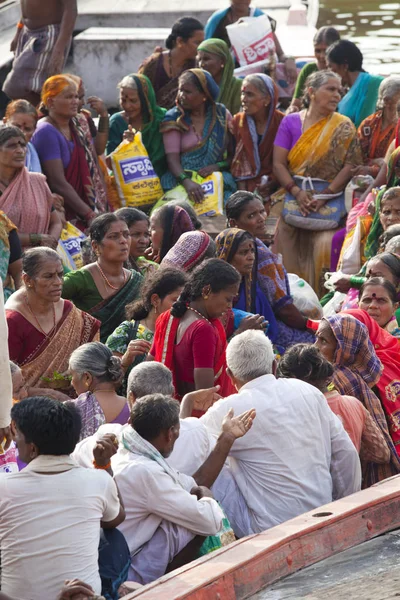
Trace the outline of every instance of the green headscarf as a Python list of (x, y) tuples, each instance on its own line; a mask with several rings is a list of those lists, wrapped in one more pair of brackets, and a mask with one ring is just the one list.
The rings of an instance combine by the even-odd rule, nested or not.
[(228, 46), (223, 40), (215, 38), (211, 38), (202, 42), (198, 47), (198, 51), (202, 51), (217, 55), (224, 60), (224, 67), (221, 81), (219, 85), (220, 91), (217, 100), (219, 103), (224, 104), (231, 113), (233, 115), (240, 111), (241, 105), (241, 96), (242, 80), (234, 77), (234, 62)]
[(141, 103), (144, 124), (141, 131), (143, 142), (147, 150), (150, 159), (157, 174), (161, 177), (167, 169), (165, 153), (162, 135), (160, 132), (160, 124), (164, 118), (167, 109), (157, 106), (155, 92), (152, 84), (146, 75), (138, 74), (130, 74), (137, 86), (138, 93)]
[(389, 159), (387, 177), (387, 185), (381, 187), (375, 202), (375, 211), (373, 220), (370, 231), (367, 238), (365, 249), (365, 255), (368, 259), (376, 256), (379, 249), (380, 237), (383, 233), (383, 229), (380, 220), (380, 208), (383, 195), (389, 189), (400, 185), (400, 174), (398, 161), (400, 154), (400, 147), (394, 150)]

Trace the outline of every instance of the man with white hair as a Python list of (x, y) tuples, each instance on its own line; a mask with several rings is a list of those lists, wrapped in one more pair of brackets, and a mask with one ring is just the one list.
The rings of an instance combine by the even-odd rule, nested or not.
[(307, 383), (294, 379), (276, 379), (275, 374), (276, 365), (271, 342), (261, 331), (249, 330), (233, 338), (228, 346), (226, 354), (229, 376), (239, 392), (215, 403), (200, 420), (214, 436), (219, 434), (222, 421), (228, 409), (232, 407), (237, 415), (249, 408), (255, 408), (257, 415), (252, 428), (245, 437), (236, 440), (229, 451), (229, 464), (232, 480), (222, 480), (222, 474), (213, 489), (214, 497), (220, 501), (238, 537), (262, 531), (324, 504), (358, 491), (361, 484), (361, 472), (358, 454), (340, 421), (329, 408), (326, 400), (322, 393)]

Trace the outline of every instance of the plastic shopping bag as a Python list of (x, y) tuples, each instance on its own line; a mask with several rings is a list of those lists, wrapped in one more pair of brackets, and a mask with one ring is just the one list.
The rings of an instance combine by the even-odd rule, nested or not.
[(7, 450), (4, 450), (3, 444), (0, 444), (0, 473), (15, 473), (19, 471), (17, 460), (17, 449), (13, 441), (10, 446)]
[(61, 258), (64, 266), (71, 270), (77, 270), (84, 266), (81, 248), (81, 241), (85, 240), (86, 238), (85, 234), (68, 221), (65, 227), (62, 231), (59, 242), (57, 247), (57, 251)]
[(165, 193), (163, 197), (158, 201), (153, 210), (169, 202), (179, 200), (183, 200), (190, 203), (194, 208), (198, 216), (214, 216), (223, 214), (223, 176), (221, 172), (215, 172), (210, 176), (203, 178), (194, 171), (190, 173), (192, 181), (200, 184), (205, 192), (205, 196), (202, 202), (196, 203), (190, 200), (183, 185), (180, 185)]
[(111, 155), (112, 167), (119, 196), (123, 207), (136, 207), (140, 208), (151, 206), (161, 198), (163, 192), (160, 181), (149, 158), (147, 151), (142, 141), (141, 132), (136, 132), (132, 143), (124, 140)]
[(271, 54), (275, 54), (275, 44), (270, 22), (266, 14), (258, 17), (245, 17), (233, 24), (226, 27), (231, 44), (240, 66), (250, 64), (270, 58)]
[(294, 274), (289, 273), (288, 278), (290, 287), (290, 291), (294, 304), (302, 314), (306, 316), (310, 319), (322, 319), (323, 310), (316, 293), (308, 283)]

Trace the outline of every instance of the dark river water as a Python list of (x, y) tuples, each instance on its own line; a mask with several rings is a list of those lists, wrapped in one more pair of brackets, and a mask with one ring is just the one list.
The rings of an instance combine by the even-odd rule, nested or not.
[(385, 75), (394, 74), (400, 74), (400, 3), (380, 3), (376, 1), (368, 0), (361, 2), (350, 0), (323, 0), (320, 5), (318, 26), (332, 25), (341, 31), (343, 36), (350, 39), (358, 44), (364, 56), (364, 67), (371, 72)]

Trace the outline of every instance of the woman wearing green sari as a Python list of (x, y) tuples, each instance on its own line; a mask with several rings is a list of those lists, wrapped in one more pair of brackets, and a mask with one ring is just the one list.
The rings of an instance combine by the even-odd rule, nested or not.
[(111, 116), (109, 135), (106, 151), (107, 155), (112, 154), (124, 139), (131, 141), (134, 131), (141, 131), (142, 139), (157, 175), (161, 177), (166, 170), (166, 161), (162, 137), (159, 128), (167, 110), (156, 105), (156, 96), (150, 80), (145, 75), (131, 74), (123, 78), (118, 85), (120, 92), (119, 103), (123, 110)]
[(89, 230), (92, 248), (97, 258), (96, 262), (90, 264), (78, 270), (70, 272), (64, 278), (62, 297), (70, 300), (80, 309), (86, 311), (101, 322), (100, 339), (104, 344), (110, 334), (125, 320), (125, 306), (138, 298), (143, 277), (138, 271), (124, 268), (124, 263), (128, 259), (131, 241), (129, 229), (125, 221), (113, 213), (107, 213), (94, 219)]
[(233, 115), (239, 112), (241, 107), (241, 98), (242, 80), (234, 77), (234, 62), (228, 46), (223, 40), (215, 38), (211, 38), (202, 42), (198, 48), (198, 63), (200, 68), (210, 73), (220, 89), (217, 101), (225, 106), (230, 112)]

